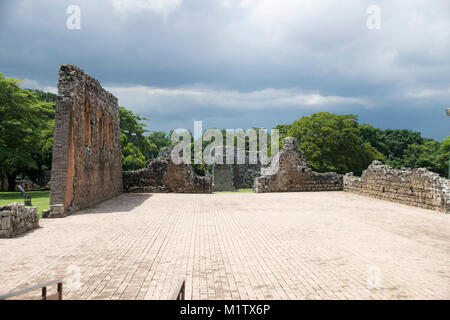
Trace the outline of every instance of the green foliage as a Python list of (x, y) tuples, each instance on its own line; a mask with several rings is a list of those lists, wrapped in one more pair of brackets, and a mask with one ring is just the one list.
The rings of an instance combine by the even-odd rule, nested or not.
[(122, 164), (123, 170), (136, 170), (144, 167), (146, 160), (154, 158), (157, 156), (161, 148), (166, 147), (170, 145), (170, 140), (165, 132), (155, 131), (146, 137), (145, 133), (149, 132), (146, 130), (144, 121), (148, 121), (148, 119), (132, 112), (124, 107), (119, 107), (121, 136), (122, 158)]
[(436, 159), (436, 162), (439, 169), (438, 169), (442, 176), (449, 178), (450, 178), (450, 171), (449, 173), (450, 165), (450, 136), (448, 136), (442, 140), (438, 152)]
[(41, 135), (42, 139), (42, 147), (41, 151), (42, 161), (42, 167), (47, 170), (51, 170), (52, 161), (52, 157), (53, 137), (54, 125), (54, 121), (52, 121), (52, 127), (43, 130)]
[(391, 129), (383, 130), (372, 126), (368, 124), (359, 125), (363, 140), (370, 143), (374, 147), (386, 156), (385, 163), (394, 167), (397, 168), (404, 166), (403, 157), (409, 146), (414, 144), (421, 145), (424, 143), (424, 139), (419, 132), (415, 132), (411, 130), (404, 130)]
[(286, 124), (282, 125), (278, 125), (273, 129), (278, 129), (279, 131), (280, 145), (280, 149), (282, 146), (283, 139), (287, 137), (288, 136), (288, 132), (291, 127), (291, 125), (289, 124)]
[(161, 131), (154, 131), (146, 138), (148, 138), (150, 145), (151, 150), (150, 151), (150, 157), (152, 158), (156, 158), (160, 150), (164, 147), (169, 147), (171, 143), (170, 138), (165, 132)]
[(123, 170), (136, 170), (145, 167), (145, 157), (142, 153), (138, 146), (128, 141), (127, 136), (123, 133), (121, 133), (122, 158), (122, 166)]
[(423, 144), (413, 144), (408, 146), (404, 154), (402, 163), (407, 167), (415, 168), (420, 167), (424, 167), (431, 171), (438, 173), (442, 176), (448, 177), (448, 164), (450, 153), (450, 136), (448, 136), (440, 143), (434, 140), (428, 141)]
[(19, 88), (20, 80), (13, 78), (7, 78), (0, 72), (0, 174), (6, 174), (10, 182), (10, 188), (14, 187), (14, 179), (17, 174), (29, 174), (41, 170), (44, 162), (42, 155), (43, 146), (47, 143), (49, 132), (53, 130), (54, 109), (52, 102), (40, 100), (41, 95), (35, 91)]
[(363, 170), (375, 159), (384, 159), (383, 155), (369, 143), (365, 143), (361, 137), (360, 131), (357, 121), (357, 116), (351, 114), (341, 115), (325, 112), (314, 113), (310, 116), (305, 116), (291, 124), (287, 133), (290, 136), (297, 138), (299, 147), (305, 154), (311, 167), (318, 172), (334, 171), (340, 173), (352, 172), (359, 173)]
[(385, 163), (395, 168), (408, 167), (413, 168), (424, 167), (431, 171), (438, 173), (442, 176), (448, 177), (448, 162), (450, 151), (450, 137), (446, 137), (441, 143), (432, 139), (423, 138), (419, 132), (415, 132), (411, 130), (404, 130), (391, 129), (383, 130), (372, 126), (368, 124), (360, 124), (359, 126), (363, 140), (369, 143), (386, 156)]
[(144, 155), (145, 159), (149, 159), (151, 157), (152, 147), (150, 142), (144, 134), (148, 132), (145, 128), (144, 130), (145, 124), (143, 121), (148, 121), (148, 119), (132, 112), (124, 107), (119, 107), (120, 120), (120, 124), (121, 134), (124, 134), (126, 137), (126, 145), (122, 144), (122, 149), (127, 148), (127, 144), (130, 143), (136, 146), (143, 155)]
[(34, 95), (39, 101), (56, 103), (57, 97), (57, 95), (53, 93), (45, 92), (44, 92), (40, 90), (29, 90), (32, 91)]

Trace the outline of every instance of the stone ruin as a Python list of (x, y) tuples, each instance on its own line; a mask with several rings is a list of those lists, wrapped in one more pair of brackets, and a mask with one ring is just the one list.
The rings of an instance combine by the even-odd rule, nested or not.
[(173, 146), (166, 150), (162, 150), (156, 159), (147, 162), (146, 167), (142, 169), (133, 171), (123, 171), (123, 190), (126, 192), (142, 192), (146, 193), (161, 192), (190, 193), (212, 193), (212, 177), (207, 177), (199, 176), (195, 173), (191, 164), (176, 164), (172, 161), (170, 156)]
[(0, 206), (0, 238), (10, 238), (26, 232), (35, 228), (39, 227), (39, 216), (37, 207), (26, 207), (22, 204), (16, 202), (5, 206)]
[(284, 145), (272, 161), (271, 167), (265, 170), (263, 175), (255, 179), (255, 190), (257, 193), (270, 192), (286, 192), (309, 191), (336, 191), (343, 190), (343, 175), (334, 172), (320, 173), (315, 172), (310, 169), (303, 152), (298, 149), (296, 139), (292, 137), (288, 137), (284, 139)]
[[(190, 164), (174, 164), (169, 156), (173, 147), (153, 161), (148, 162), (144, 169), (122, 173), (119, 114), (117, 98), (102, 88), (99, 82), (74, 65), (62, 65), (59, 72), (58, 95), (55, 111), (55, 125), (51, 179), (50, 212), (45, 213), (52, 217), (61, 217), (113, 197), (124, 191), (131, 192), (168, 192), (191, 193), (212, 193), (213, 188), (217, 191), (254, 187), (256, 192), (323, 191), (343, 190), (369, 196), (441, 211), (448, 213), (450, 205), (449, 195), (450, 191), (449, 181), (423, 168), (396, 170), (375, 161), (359, 178), (350, 173), (344, 176), (333, 172), (319, 173), (313, 171), (309, 168), (303, 152), (298, 149), (296, 140), (291, 137), (285, 138), (283, 147), (275, 157), (270, 168), (265, 169), (259, 164), (249, 164), (247, 151), (245, 164), (213, 164), (213, 177), (203, 177), (196, 175)], [(1, 225), (2, 234), (6, 234), (2, 227), (8, 225), (5, 213), (12, 210), (3, 210)], [(34, 218), (30, 218), (25, 227), (18, 228), (23, 231), (34, 224)], [(34, 217), (36, 210), (26, 216)], [(15, 233), (8, 230), (8, 236)]]
[(120, 133), (118, 102), (117, 98), (102, 88), (98, 80), (91, 77), (82, 70), (73, 65), (62, 65), (59, 70), (58, 91), (58, 96), (55, 108), (55, 124), (51, 179), (50, 185), (51, 189), (50, 202), (51, 206), (50, 217), (61, 217), (73, 212), (93, 205), (104, 200), (114, 197), (122, 192), (122, 179)]
[[(247, 150), (243, 152), (244, 159), (243, 160), (244, 163), (238, 163), (238, 149), (233, 147), (222, 147), (214, 149), (217, 151), (219, 156), (222, 155), (223, 159), (222, 164), (212, 164), (213, 187), (214, 191), (234, 191), (238, 189), (244, 189), (253, 188), (255, 179), (261, 175), (261, 167), (262, 167), (257, 154), (256, 153), (257, 164), (250, 164), (250, 152)], [(226, 164), (226, 155), (230, 153), (234, 154), (233, 164)]]
[(361, 177), (356, 177), (351, 173), (347, 173), (344, 177), (344, 191), (351, 192), (375, 198), (406, 204), (423, 208), (441, 211), (446, 213), (450, 213), (450, 180), (440, 177), (438, 174), (431, 172), (424, 168), (413, 169), (405, 168), (399, 170), (383, 164), (379, 161), (373, 161), (367, 170), (363, 171)]

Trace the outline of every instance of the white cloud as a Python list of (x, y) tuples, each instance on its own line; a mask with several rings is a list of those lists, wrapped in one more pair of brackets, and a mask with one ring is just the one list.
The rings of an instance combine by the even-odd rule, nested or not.
[(449, 99), (450, 99), (450, 87), (446, 88), (440, 89), (419, 89), (414, 91), (410, 91), (406, 93), (406, 96), (411, 98), (418, 99), (427, 99), (435, 97), (443, 97)]
[(57, 87), (49, 86), (44, 86), (40, 84), (39, 83), (38, 81), (27, 78), (26, 78), (21, 81), (20, 85), (22, 88), (40, 90), (46, 92), (50, 92), (56, 94), (57, 94)]
[(119, 11), (140, 10), (149, 10), (161, 15), (161, 16), (166, 17), (174, 10), (178, 8), (181, 4), (183, 0), (113, 0), (112, 4), (115, 10)]
[(307, 108), (309, 109), (314, 108), (318, 109), (325, 108), (331, 110), (337, 106), (344, 105), (364, 105), (369, 103), (363, 99), (356, 97), (326, 96), (314, 92), (306, 93), (296, 88), (282, 89), (277, 89), (269, 88), (261, 90), (248, 92), (242, 92), (230, 90), (223, 90), (204, 87), (159, 88), (143, 86), (137, 86), (135, 87), (108, 87), (107, 89), (119, 98), (119, 103), (140, 112), (150, 112), (176, 113), (182, 110), (188, 110), (192, 111), (196, 109), (202, 110), (206, 107), (220, 109), (240, 110), (245, 112), (252, 111), (282, 108), (298, 109)]

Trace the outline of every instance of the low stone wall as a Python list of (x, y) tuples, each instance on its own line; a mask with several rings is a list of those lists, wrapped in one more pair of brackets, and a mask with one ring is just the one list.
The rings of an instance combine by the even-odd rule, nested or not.
[(351, 192), (380, 199), (406, 204), (423, 208), (441, 211), (446, 213), (450, 213), (450, 180), (440, 177), (438, 174), (431, 172), (424, 168), (412, 169), (407, 168), (400, 170), (383, 164), (379, 161), (375, 161), (363, 172), (361, 177), (354, 177), (353, 173), (349, 173), (344, 176), (344, 191)]
[(39, 227), (39, 216), (37, 207), (25, 207), (23, 204), (13, 203), (6, 206), (0, 206), (0, 238), (10, 238), (15, 236), (26, 232), (32, 229)]
[(284, 146), (275, 157), (270, 168), (265, 170), (264, 175), (255, 179), (255, 191), (259, 193), (266, 192), (286, 192), (309, 191), (337, 191), (343, 189), (343, 175), (334, 172), (322, 173), (313, 172), (309, 167), (303, 152), (298, 149), (296, 139), (292, 137), (288, 137), (284, 139)]
[(172, 149), (169, 149), (166, 156), (157, 158), (148, 163), (145, 168), (134, 171), (127, 171), (123, 172), (123, 187), (125, 192), (165, 192), (188, 193), (212, 193), (212, 177), (204, 177), (196, 175), (191, 165), (182, 164), (178, 165), (172, 162), (169, 157)]

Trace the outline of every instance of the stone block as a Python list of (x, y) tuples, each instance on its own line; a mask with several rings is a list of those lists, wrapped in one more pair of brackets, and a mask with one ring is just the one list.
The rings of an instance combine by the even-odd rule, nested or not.
[(61, 218), (66, 216), (66, 213), (64, 209), (64, 205), (62, 204), (55, 204), (50, 206), (50, 213), (48, 217), (51, 218)]
[(1, 229), (4, 230), (9, 230), (11, 225), (10, 222), (10, 218), (8, 215), (7, 217), (3, 217), (1, 220), (2, 224), (1, 222)]

